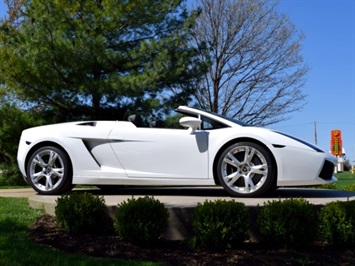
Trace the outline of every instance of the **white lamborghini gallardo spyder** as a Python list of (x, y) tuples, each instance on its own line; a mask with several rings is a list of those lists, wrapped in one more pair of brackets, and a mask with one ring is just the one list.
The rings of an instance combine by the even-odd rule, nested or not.
[(72, 189), (75, 184), (85, 184), (101, 186), (114, 185), (155, 185), (192, 186), (221, 185), (231, 196), (244, 197), (259, 196), (274, 188), (282, 186), (295, 186), (318, 185), (335, 182), (337, 178), (333, 177), (335, 158), (331, 154), (307, 142), (285, 134), (264, 128), (249, 126), (230, 118), (190, 107), (180, 106), (175, 110), (183, 116), (179, 122), (183, 129), (172, 129), (159, 127), (161, 123), (156, 122), (150, 127), (142, 126), (138, 115), (129, 116), (129, 121), (100, 121), (72, 122), (36, 127), (24, 130), (20, 139), (17, 159), (21, 171), (27, 183), (40, 194), (50, 195), (63, 193)]

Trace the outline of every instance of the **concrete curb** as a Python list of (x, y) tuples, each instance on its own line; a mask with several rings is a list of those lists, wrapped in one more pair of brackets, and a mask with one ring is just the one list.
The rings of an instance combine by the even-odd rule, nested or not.
[[(94, 194), (103, 196), (110, 215), (113, 217), (119, 204), (134, 196), (136, 198), (148, 195), (153, 197), (163, 203), (168, 208), (170, 215), (168, 228), (162, 237), (174, 240), (181, 240), (190, 238), (192, 234), (191, 218), (194, 210), (198, 203), (202, 203), (207, 200), (212, 201), (219, 199), (226, 200), (233, 200), (244, 203), (250, 210), (253, 223), (250, 232), (251, 241), (258, 242), (259, 238), (256, 228), (256, 216), (258, 206), (262, 206), (265, 202), (270, 201), (289, 198), (304, 198), (318, 208), (328, 203), (335, 201), (340, 201), (355, 200), (355, 192), (350, 192), (334, 190), (310, 189), (279, 189), (267, 197), (259, 198), (232, 198), (228, 195), (220, 188), (176, 188), (166, 187), (160, 188), (156, 187), (152, 188), (122, 188), (110, 193), (103, 193), (98, 189), (86, 189), (74, 190), (81, 192), (89, 192)], [(49, 214), (54, 215), (56, 203), (58, 196), (48, 196), (33, 194), (28, 197), (29, 206), (36, 209), (42, 209)]]
[[(258, 206), (262, 206), (265, 202), (270, 201), (289, 198), (303, 198), (314, 205), (318, 208), (334, 201), (340, 201), (355, 200), (355, 192), (350, 192), (335, 190), (312, 189), (298, 188), (281, 188), (276, 190), (271, 194), (266, 197), (260, 198), (231, 198), (221, 187), (124, 187), (113, 191), (107, 192), (95, 188), (91, 189), (74, 189), (74, 191), (81, 192), (89, 192), (94, 194), (103, 196), (111, 217), (113, 217), (119, 204), (128, 199), (134, 197), (152, 196), (164, 204), (168, 209), (170, 214), (168, 227), (163, 237), (169, 239), (178, 240), (187, 239), (192, 236), (191, 218), (194, 210), (198, 203), (202, 203), (207, 200), (212, 201), (219, 199), (226, 200), (233, 200), (244, 203), (250, 210), (253, 224), (250, 232), (251, 240), (257, 242), (259, 238), (255, 228), (255, 223)], [(58, 196), (54, 196), (38, 195), (32, 188), (24, 189), (6, 189), (0, 190), (0, 197), (23, 197), (28, 198), (28, 203), (31, 208), (38, 209), (42, 209), (50, 215), (54, 215), (56, 203)]]

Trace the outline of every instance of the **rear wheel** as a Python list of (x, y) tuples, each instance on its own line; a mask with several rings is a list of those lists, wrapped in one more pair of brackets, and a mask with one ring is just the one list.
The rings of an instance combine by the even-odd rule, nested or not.
[(275, 174), (276, 173), (273, 161), (270, 152), (258, 144), (251, 142), (241, 142), (229, 146), (221, 155), (217, 164), (217, 176), (220, 183), (230, 195), (240, 197), (246, 197), (259, 196), (267, 192), (273, 185), (276, 177)]
[(72, 169), (70, 161), (68, 155), (62, 150), (56, 147), (50, 146), (46, 146), (38, 149), (32, 154), (28, 162), (26, 170), (28, 178), (29, 184), (40, 194), (48, 195), (52, 195), (61, 194), (68, 191), (72, 189)]

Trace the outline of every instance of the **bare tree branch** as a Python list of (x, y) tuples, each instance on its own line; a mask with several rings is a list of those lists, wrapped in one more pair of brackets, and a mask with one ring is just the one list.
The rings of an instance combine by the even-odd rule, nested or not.
[(7, 16), (8, 14), (7, 20), (13, 25), (17, 24), (18, 21), (20, 16), (21, 9), (23, 5), (23, 0), (4, 0), (4, 2), (7, 7)]
[(198, 4), (201, 11), (193, 31), (194, 38), (192, 45), (196, 47), (206, 46), (206, 50), (201, 50), (200, 60), (209, 60), (211, 64), (208, 73), (196, 85), (197, 92), (195, 96), (197, 101), (202, 107), (212, 111), (233, 117), (255, 125), (269, 125), (286, 119), (290, 113), (297, 111), (305, 105), (305, 96), (301, 89), (305, 82), (305, 77), (308, 72), (308, 66), (303, 63), (303, 58), (300, 54), (303, 35), (296, 30), (294, 26), (285, 15), (279, 14), (276, 10), (278, 0), (198, 0)]

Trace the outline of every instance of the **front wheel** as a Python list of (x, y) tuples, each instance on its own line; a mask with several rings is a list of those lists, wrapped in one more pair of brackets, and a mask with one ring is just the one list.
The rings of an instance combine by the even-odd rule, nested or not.
[(275, 174), (276, 173), (272, 157), (269, 151), (257, 144), (252, 142), (240, 142), (230, 146), (220, 155), (217, 165), (217, 176), (220, 183), (230, 195), (238, 197), (246, 197), (259, 196), (267, 192), (273, 185), (276, 177)]
[(48, 195), (52, 195), (61, 194), (68, 191), (72, 188), (72, 169), (70, 161), (68, 155), (62, 150), (56, 147), (50, 146), (46, 146), (38, 149), (32, 154), (28, 161), (26, 169), (28, 180), (31, 186), (40, 194)]

